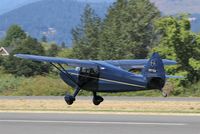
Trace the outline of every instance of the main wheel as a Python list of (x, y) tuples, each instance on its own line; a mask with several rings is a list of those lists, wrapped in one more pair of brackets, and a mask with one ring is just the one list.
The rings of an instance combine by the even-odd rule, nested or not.
[(72, 105), (75, 100), (75, 97), (74, 97), (70, 95), (66, 95), (64, 99), (65, 99), (65, 101), (68, 105)]
[(101, 102), (94, 100), (93, 99), (93, 104), (97, 106), (101, 103)]
[(74, 101), (70, 100), (65, 102), (69, 105), (72, 105)]
[(93, 99), (93, 103), (94, 105), (98, 105), (105, 100), (100, 96), (94, 96)]

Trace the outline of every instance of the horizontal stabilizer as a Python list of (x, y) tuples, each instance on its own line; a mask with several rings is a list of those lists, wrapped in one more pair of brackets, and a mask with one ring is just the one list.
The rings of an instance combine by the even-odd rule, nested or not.
[(165, 74), (164, 65), (162, 60), (159, 54), (157, 53), (153, 53), (147, 64), (146, 64), (144, 69), (142, 70), (142, 74), (146, 80), (147, 82), (147, 88), (150, 89), (157, 89), (161, 90), (164, 87), (166, 78)]
[(166, 75), (166, 78), (169, 79), (169, 78), (174, 79), (183, 79), (185, 77), (181, 76), (176, 76)]

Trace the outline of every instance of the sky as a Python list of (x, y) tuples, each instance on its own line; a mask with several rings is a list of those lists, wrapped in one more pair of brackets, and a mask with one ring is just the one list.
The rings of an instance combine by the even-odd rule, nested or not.
[[(165, 14), (176, 14), (181, 12), (185, 12), (193, 14), (195, 13), (199, 13), (200, 15), (200, 0), (149, 0), (156, 3), (154, 4)], [(39, 1), (41, 0), (0, 0), (0, 15), (4, 13), (12, 10), (16, 8), (33, 2)], [(113, 2), (117, 0), (75, 0), (77, 1), (81, 1), (96, 2)]]
[[(20, 7), (24, 5), (38, 1), (41, 1), (39, 0), (0, 0), (0, 15), (4, 13), (8, 12), (16, 8)], [(81, 1), (96, 2), (113, 2), (116, 0), (75, 0), (77, 1)]]

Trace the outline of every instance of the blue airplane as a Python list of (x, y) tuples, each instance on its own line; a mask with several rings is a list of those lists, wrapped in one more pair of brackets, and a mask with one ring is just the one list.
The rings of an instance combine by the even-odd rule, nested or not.
[[(72, 105), (76, 97), (80, 90), (84, 90), (93, 92), (93, 101), (94, 105), (99, 105), (104, 99), (100, 96), (97, 95), (97, 92), (107, 92), (111, 93), (116, 92), (122, 92), (137, 91), (157, 89), (161, 91), (164, 97), (167, 97), (168, 94), (163, 91), (164, 86), (167, 78), (182, 78), (178, 76), (169, 76), (165, 74), (164, 65), (174, 65), (177, 63), (171, 60), (161, 59), (158, 53), (154, 53), (148, 61), (148, 59), (128, 60), (108, 60), (104, 61), (94, 60), (85, 60), (71, 59), (52, 57), (41, 56), (22, 54), (16, 54), (15, 56), (20, 58), (43, 62), (48, 62), (60, 71), (60, 76), (63, 81), (70, 86), (75, 89), (73, 95), (66, 94), (65, 100), (68, 105)], [(141, 74), (137, 74), (130, 71), (136, 69), (141, 69)], [(70, 66), (75, 67), (74, 69), (68, 69), (68, 70), (63, 67), (63, 64)]]

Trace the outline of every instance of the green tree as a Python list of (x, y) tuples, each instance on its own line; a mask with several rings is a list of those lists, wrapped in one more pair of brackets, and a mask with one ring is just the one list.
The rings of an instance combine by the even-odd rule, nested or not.
[(54, 57), (57, 56), (57, 55), (61, 49), (60, 47), (53, 43), (53, 45), (52, 43), (50, 47), (47, 51), (47, 55), (50, 56)]
[(62, 42), (61, 45), (62, 48), (66, 48), (66, 46), (65, 42)]
[(20, 41), (26, 38), (26, 34), (22, 29), (20, 26), (16, 25), (13, 25), (7, 30), (6, 35), (6, 36), (2, 43), (4, 47), (5, 46), (15, 46), (15, 45), (20, 43), (18, 42), (22, 42)]
[(60, 52), (59, 50), (58, 57), (71, 58), (72, 56), (72, 48), (64, 48), (63, 50), (62, 48)]
[[(182, 16), (174, 17), (170, 17), (172, 16), (162, 18), (158, 20), (157, 19), (156, 26), (157, 26), (159, 31), (162, 35), (159, 45), (154, 48), (153, 51), (156, 51), (160, 53), (163, 57), (163, 58), (167, 58), (176, 60), (179, 63), (177, 67), (170, 68), (168, 71), (173, 74), (177, 73), (178, 72), (184, 72), (187, 78), (187, 79), (190, 83), (194, 83), (200, 80), (200, 72), (198, 62), (199, 64), (200, 58), (200, 37), (199, 35), (192, 32), (191, 31), (190, 21), (189, 20), (187, 15), (180, 15)], [(185, 85), (188, 83), (184, 81), (182, 84)]]
[(72, 30), (73, 40), (73, 56), (80, 59), (97, 59), (100, 42), (99, 43), (99, 38), (100, 32), (101, 22), (100, 18), (96, 15), (93, 9), (88, 5), (87, 5), (81, 18), (81, 25)]
[(44, 55), (45, 55), (45, 53), (44, 49), (40, 43), (37, 40), (30, 37), (28, 37), (22, 41), (22, 44), (16, 46), (15, 50), (13, 51), (9, 57), (4, 59), (3, 65), (6, 71), (9, 73), (15, 74), (17, 76), (25, 76), (27, 77), (35, 75), (40, 75), (46, 73), (48, 73), (50, 68), (49, 65), (39, 62), (34, 62), (29, 60), (25, 60), (14, 57), (13, 55), (17, 53), (27, 54)]
[(156, 36), (153, 24), (154, 20), (160, 16), (160, 13), (158, 9), (148, 0), (117, 0), (110, 8), (106, 17), (103, 23), (103, 26), (100, 40), (101, 44), (101, 46), (99, 54), (99, 58), (102, 59), (112, 59), (135, 58), (144, 58), (148, 55), (149, 48), (151, 48), (154, 43), (154, 39)]
[(46, 35), (43, 35), (41, 39), (42, 42), (47, 42), (47, 38)]

